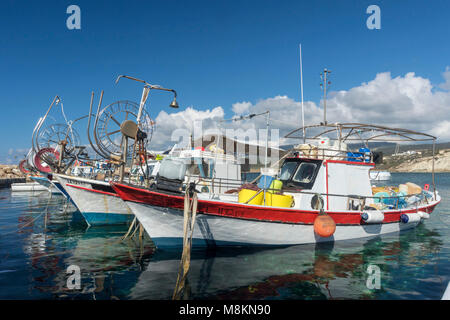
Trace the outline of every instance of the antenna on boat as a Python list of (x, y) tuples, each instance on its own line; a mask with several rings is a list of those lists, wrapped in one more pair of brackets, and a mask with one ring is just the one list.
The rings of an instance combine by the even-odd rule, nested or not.
[(320, 84), (324, 92), (324, 100), (323, 98), (324, 104), (324, 125), (328, 124), (327, 123), (326, 116), (326, 103), (327, 85), (328, 85), (332, 84), (330, 83), (332, 82), (327, 80), (328, 76), (331, 72), (331, 70), (328, 70), (326, 67), (323, 72), (324, 73), (320, 73), (320, 76), (322, 81)]
[(301, 91), (301, 97), (302, 115), (302, 121), (303, 135), (303, 139), (304, 143), (306, 142), (305, 125), (304, 113), (303, 94), (303, 86), (302, 67), (302, 51), (301, 44), (299, 44), (300, 63), (300, 73)]

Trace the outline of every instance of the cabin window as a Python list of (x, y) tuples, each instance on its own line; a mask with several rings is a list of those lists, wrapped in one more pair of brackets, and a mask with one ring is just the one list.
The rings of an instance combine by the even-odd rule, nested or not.
[(187, 174), (191, 176), (199, 176), (204, 178), (208, 177), (209, 171), (208, 164), (202, 159), (198, 158), (197, 158), (192, 159), (192, 164), (188, 165)]
[(303, 183), (311, 183), (314, 178), (314, 173), (316, 172), (317, 164), (304, 162), (300, 164), (294, 177), (293, 176), (293, 181)]
[(282, 167), (280, 177), (279, 179), (282, 180), (289, 180), (295, 171), (296, 168), (298, 163), (296, 162), (286, 162)]

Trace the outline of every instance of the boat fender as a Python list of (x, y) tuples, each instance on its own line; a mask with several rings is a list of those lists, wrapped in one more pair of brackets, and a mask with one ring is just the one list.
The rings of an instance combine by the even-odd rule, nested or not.
[(314, 225), (314, 232), (321, 237), (325, 237), (323, 238), (329, 237), (333, 235), (336, 229), (336, 224), (332, 217), (328, 216), (322, 209), (319, 215), (315, 218)]
[(369, 211), (364, 211), (361, 215), (361, 219), (366, 223), (381, 223), (384, 219), (384, 214), (382, 211), (376, 210), (373, 210)]
[(410, 213), (406, 214), (401, 214), (400, 218), (401, 222), (406, 223), (411, 223), (418, 222), (421, 220), (421, 216), (417, 213)]
[(430, 214), (424, 211), (418, 211), (417, 213), (419, 214), (422, 219), (429, 219), (430, 215)]

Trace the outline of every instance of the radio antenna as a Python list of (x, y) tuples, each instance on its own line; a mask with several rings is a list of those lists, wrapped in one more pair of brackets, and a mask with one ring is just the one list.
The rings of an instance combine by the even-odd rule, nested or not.
[(323, 98), (324, 104), (324, 123), (322, 124), (326, 125), (327, 124), (326, 115), (326, 103), (327, 85), (331, 85), (331, 81), (328, 81), (328, 76), (331, 72), (331, 70), (328, 70), (326, 67), (323, 72), (324, 73), (320, 73), (320, 76), (322, 81), (320, 84), (324, 92), (324, 100)]

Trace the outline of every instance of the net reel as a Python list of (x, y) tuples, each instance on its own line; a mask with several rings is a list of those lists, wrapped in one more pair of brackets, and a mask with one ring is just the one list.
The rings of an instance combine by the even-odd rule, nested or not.
[[(154, 129), (154, 123), (147, 112), (143, 109), (141, 116), (143, 120), (137, 126), (137, 119), (139, 112), (139, 105), (133, 101), (124, 100), (112, 103), (101, 110), (96, 117), (94, 129), (94, 137), (97, 143), (97, 147), (106, 158), (116, 158), (121, 156), (124, 151), (124, 133), (129, 138), (136, 139), (137, 128), (146, 134), (146, 145), (148, 145), (152, 137)], [(128, 154), (132, 154), (134, 149), (134, 144), (129, 144), (126, 151)], [(135, 125), (134, 132), (131, 131), (133, 122)]]
[[(109, 160), (114, 164), (118, 165), (120, 170), (119, 175), (119, 180), (123, 181), (125, 169), (125, 165), (128, 159), (128, 155), (132, 155), (132, 163), (133, 163), (135, 155), (140, 154), (139, 160), (144, 163), (146, 162), (146, 149), (152, 137), (154, 129), (154, 122), (145, 109), (145, 104), (151, 89), (168, 91), (173, 92), (174, 98), (170, 106), (174, 108), (178, 108), (175, 90), (163, 88), (159, 86), (149, 84), (143, 80), (138, 79), (128, 76), (122, 75), (117, 78), (116, 83), (123, 77), (140, 82), (145, 84), (139, 106), (136, 102), (126, 100), (114, 102), (100, 111), (103, 95), (103, 90), (101, 94), (94, 123), (93, 134), (96, 144), (94, 145), (90, 137), (90, 126), (94, 94), (92, 92), (89, 116), (88, 129), (88, 137), (92, 147), (99, 155)], [(128, 140), (132, 140), (131, 145)]]
[[(29, 166), (42, 173), (51, 173), (52, 171), (63, 172), (77, 159), (87, 156), (83, 151), (85, 147), (80, 145), (80, 138), (77, 132), (73, 128), (73, 123), (88, 116), (80, 117), (74, 121), (67, 121), (64, 112), (61, 100), (57, 95), (55, 98), (44, 116), (39, 119), (33, 131), (32, 138), (32, 148), (27, 156), (27, 162)], [(43, 128), (43, 125), (53, 107), (61, 103), (61, 110), (67, 124), (61, 123), (52, 124)]]

